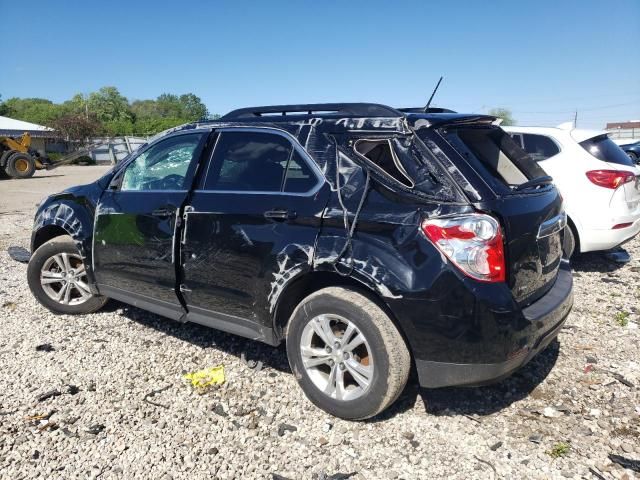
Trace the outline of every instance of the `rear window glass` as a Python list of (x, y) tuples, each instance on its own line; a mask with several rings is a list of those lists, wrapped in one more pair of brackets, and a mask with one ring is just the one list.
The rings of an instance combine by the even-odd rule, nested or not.
[(579, 143), (585, 150), (598, 159), (606, 162), (629, 166), (633, 166), (633, 163), (627, 154), (606, 135), (602, 135), (585, 140)]
[(556, 143), (550, 138), (544, 135), (528, 134), (523, 134), (524, 150), (530, 155), (532, 159), (538, 162), (545, 160), (559, 153), (560, 150)]
[(317, 178), (310, 167), (298, 151), (294, 149), (287, 166), (284, 184), (284, 192), (301, 193), (311, 190), (318, 182)]
[(463, 127), (441, 131), (451, 145), (465, 158), (472, 163), (481, 165), (491, 176), (494, 180), (498, 180), (501, 184), (513, 187), (526, 182), (534, 178), (545, 176), (544, 172), (519, 145), (509, 134), (499, 128), (475, 127)]
[(382, 140), (357, 140), (355, 147), (356, 152), (365, 157), (389, 175), (399, 182), (410, 188), (414, 186), (413, 181), (409, 178), (407, 173), (394, 152), (388, 139)]
[(464, 198), (438, 160), (425, 146), (419, 138), (413, 135), (382, 138), (366, 138), (348, 137), (347, 142), (360, 159), (365, 159), (375, 168), (371, 169), (393, 184), (399, 185), (416, 193), (443, 201), (464, 201)]

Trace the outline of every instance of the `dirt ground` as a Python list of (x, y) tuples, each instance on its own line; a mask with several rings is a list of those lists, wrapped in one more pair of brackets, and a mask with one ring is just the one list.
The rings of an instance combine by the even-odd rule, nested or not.
[[(284, 350), (191, 324), (180, 324), (114, 301), (95, 314), (77, 317), (51, 314), (36, 302), (26, 286), (26, 265), (9, 257), (7, 247), (28, 247), (35, 206), (45, 195), (100, 177), (107, 167), (68, 167), (40, 173), (30, 180), (0, 180), (0, 475), (2, 479), (44, 478), (157, 479), (231, 479), (240, 478), (336, 480), (457, 478), (630, 479), (640, 475), (640, 238), (624, 245), (632, 260), (621, 265), (600, 254), (581, 255), (573, 261), (575, 306), (556, 342), (511, 377), (495, 385), (473, 389), (455, 388), (428, 391), (410, 383), (396, 404), (380, 416), (365, 422), (346, 422), (331, 417), (314, 407), (303, 395), (289, 369)], [(227, 382), (221, 387), (198, 395), (183, 378), (184, 373), (224, 364)]]

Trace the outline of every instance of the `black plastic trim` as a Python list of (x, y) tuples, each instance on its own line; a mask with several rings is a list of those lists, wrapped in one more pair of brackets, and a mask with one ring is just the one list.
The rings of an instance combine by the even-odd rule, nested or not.
[(180, 320), (186, 313), (179, 303), (173, 304), (136, 293), (119, 289), (115, 287), (99, 284), (98, 287), (100, 294), (128, 304), (174, 320)]
[(277, 346), (280, 342), (273, 329), (258, 324), (240, 317), (212, 311), (196, 307), (189, 306), (189, 312), (184, 319), (190, 322), (197, 323), (212, 328), (266, 343), (273, 346)]

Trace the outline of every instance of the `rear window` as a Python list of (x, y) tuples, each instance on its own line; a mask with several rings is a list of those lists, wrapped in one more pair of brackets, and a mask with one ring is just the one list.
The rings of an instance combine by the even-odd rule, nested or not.
[(547, 175), (543, 171), (509, 134), (499, 128), (475, 127), (461, 127), (442, 131), (443, 135), (456, 150), (473, 165), (480, 166), (489, 174), (492, 185), (514, 187), (535, 178)]
[(523, 134), (524, 150), (530, 155), (532, 159), (538, 162), (543, 161), (559, 153), (560, 150), (556, 143), (550, 138), (544, 135), (530, 134)]
[(598, 159), (606, 162), (629, 166), (633, 166), (634, 164), (627, 154), (605, 134), (588, 139), (579, 143), (585, 150)]

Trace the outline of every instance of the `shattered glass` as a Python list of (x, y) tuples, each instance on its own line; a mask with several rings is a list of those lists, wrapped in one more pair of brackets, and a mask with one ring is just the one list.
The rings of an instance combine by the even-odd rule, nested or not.
[(180, 189), (184, 188), (183, 184), (191, 161), (203, 134), (193, 134), (174, 137), (158, 143), (142, 153), (127, 166), (123, 176), (121, 191), (165, 190)]

